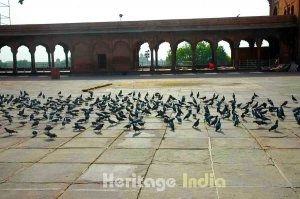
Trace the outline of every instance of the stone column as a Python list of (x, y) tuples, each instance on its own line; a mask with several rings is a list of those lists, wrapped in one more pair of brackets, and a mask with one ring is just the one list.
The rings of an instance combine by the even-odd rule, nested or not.
[(192, 49), (192, 71), (196, 71), (196, 45), (191, 45)]
[(171, 46), (172, 56), (172, 62), (171, 71), (175, 71), (176, 69), (176, 56), (177, 46)]
[(49, 50), (47, 50), (48, 58), (48, 66), (50, 69), (52, 65), (51, 62), (51, 54)]
[(17, 49), (15, 50), (12, 49), (13, 59), (13, 74), (17, 74)]
[(68, 49), (64, 49), (65, 54), (65, 58), (66, 62), (65, 61), (66, 67), (67, 69), (69, 66), (68, 53)]
[(217, 50), (218, 44), (215, 42), (213, 42), (211, 46), (212, 50), (212, 61), (215, 66), (215, 70), (217, 70)]
[(35, 48), (34, 50), (30, 50), (31, 58), (31, 73), (35, 74), (37, 71), (36, 72), (35, 59)]
[(54, 68), (55, 66), (54, 55), (54, 51), (51, 51), (51, 67)]
[(235, 57), (234, 61), (234, 65), (236, 70), (239, 70), (239, 45), (241, 44), (237, 43), (234, 45), (234, 59)]
[(154, 71), (154, 59), (153, 52), (153, 48), (150, 48), (151, 56), (151, 62), (150, 71)]
[(257, 51), (257, 69), (260, 70), (261, 70), (261, 50), (262, 40), (258, 39), (257, 41), (256, 39)]
[(155, 62), (156, 69), (158, 66), (158, 48), (159, 47), (155, 48), (155, 60), (156, 64)]

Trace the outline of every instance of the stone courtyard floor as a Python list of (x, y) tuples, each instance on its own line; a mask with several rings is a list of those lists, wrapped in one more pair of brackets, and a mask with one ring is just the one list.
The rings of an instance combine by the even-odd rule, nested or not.
[[(220, 95), (219, 99), (224, 95), (228, 104), (234, 91), (238, 103), (247, 103), (255, 92), (259, 97), (255, 99), (260, 103), (267, 102), (267, 98), (271, 98), (276, 106), (288, 101), (285, 111), (286, 117), (284, 121), (279, 120), (279, 126), (276, 132), (267, 131), (276, 119), (276, 115), (268, 114), (272, 121), (266, 126), (258, 126), (249, 115), (238, 127), (234, 127), (232, 120), (222, 119), (222, 132), (215, 132), (215, 128), (205, 123), (202, 111), (197, 116), (201, 121), (198, 129), (191, 128), (195, 121), (192, 117), (180, 124), (175, 120), (175, 132), (160, 118), (156, 117), (156, 110), (150, 115), (145, 115), (145, 126), (138, 135), (132, 130), (123, 129), (127, 121), (111, 126), (106, 122), (100, 133), (95, 133), (90, 123), (84, 124), (86, 131), (74, 132), (72, 128), (75, 120), (64, 128), (58, 123), (51, 132), (57, 134), (57, 138), (49, 139), (42, 132), (48, 122), (43, 122), (37, 127), (38, 135), (33, 139), (31, 124), (19, 125), (18, 121), (11, 124), (0, 115), (0, 186), (0, 199), (31, 198), (88, 199), (92, 198), (103, 199), (159, 199), (193, 199), (253, 199), (293, 199), (300, 198), (300, 126), (296, 123), (292, 110), (300, 105), (291, 100), (292, 93), (300, 102), (300, 76), (288, 73), (237, 73), (213, 74), (118, 76), (62, 76), (60, 80), (52, 80), (48, 77), (39, 76), (29, 77), (0, 77), (0, 94), (11, 94), (18, 96), (20, 90), (26, 90), (34, 99), (42, 90), (47, 97), (52, 96), (56, 98), (59, 91), (66, 97), (71, 94), (73, 98), (82, 94), (83, 89), (111, 83), (113, 85), (94, 90), (95, 97), (110, 94), (113, 98), (121, 89), (124, 95), (133, 91), (140, 92), (143, 98), (148, 91), (150, 98), (156, 91), (164, 95), (165, 102), (170, 94), (179, 99), (185, 94), (187, 101), (191, 101), (190, 92), (200, 93), (200, 97), (206, 96), (210, 98), (215, 93)], [(133, 181), (139, 177), (147, 179), (148, 184), (156, 183), (149, 187), (137, 187)], [(115, 178), (132, 178), (126, 187), (124, 182), (115, 182)], [(113, 186), (105, 188), (105, 173), (108, 178), (114, 177), (113, 182), (107, 184)], [(5, 132), (4, 127), (17, 130), (17, 134), (9, 135)], [(215, 103), (211, 109), (211, 115), (217, 115)], [(166, 112), (173, 118), (172, 108)], [(83, 93), (83, 97), (88, 97), (88, 93)], [(92, 115), (91, 122), (97, 116)], [(182, 108), (186, 115), (187, 110)], [(242, 110), (238, 110), (239, 116)]]

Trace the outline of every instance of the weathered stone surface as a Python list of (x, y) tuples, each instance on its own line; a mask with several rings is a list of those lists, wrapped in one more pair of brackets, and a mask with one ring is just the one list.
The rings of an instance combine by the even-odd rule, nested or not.
[(204, 138), (165, 138), (162, 142), (160, 148), (179, 149), (208, 149), (208, 139)]
[(93, 164), (83, 173), (77, 181), (78, 182), (83, 182), (87, 183), (91, 182), (95, 183), (95, 182), (99, 183), (103, 183), (105, 179), (109, 179), (105, 182), (115, 182), (115, 179), (120, 178), (133, 178), (133, 176), (138, 177), (136, 176), (144, 177), (148, 167), (147, 165), (141, 165), (121, 164)]
[(123, 130), (117, 130), (119, 129), (113, 130), (105, 130), (107, 129), (102, 130), (99, 132), (95, 131), (91, 129), (89, 129), (85, 131), (76, 137), (81, 138), (113, 138), (118, 137), (122, 132), (123, 134)]
[(112, 147), (115, 148), (158, 148), (159, 145), (161, 141), (161, 138), (119, 138), (113, 143)]
[(275, 148), (280, 149), (289, 149), (296, 148), (300, 149), (300, 139), (298, 138), (258, 138), (259, 143), (261, 144), (263, 148), (267, 149), (271, 149)]
[(54, 183), (41, 184), (25, 183), (27, 184), (21, 183), (23, 184), (15, 183), (3, 183), (5, 184), (0, 184), (0, 192), (1, 198), (9, 199), (24, 198), (34, 198), (45, 199), (56, 198), (67, 188), (68, 184), (57, 183), (53, 184)]
[[(188, 163), (184, 164), (172, 163), (162, 163), (158, 164), (153, 164), (151, 165), (147, 174), (146, 178), (152, 178), (154, 179), (163, 178), (165, 179), (174, 178), (176, 182), (176, 185), (181, 186), (188, 186), (188, 180), (184, 180), (187, 179), (194, 178), (198, 179), (201, 178), (205, 178), (205, 175), (208, 175), (208, 178), (212, 175), (212, 170), (211, 165), (207, 164), (192, 164)], [(211, 183), (210, 184), (210, 180), (208, 179), (208, 183), (206, 187), (210, 187)], [(185, 177), (186, 174), (186, 179)]]
[(161, 199), (165, 198), (180, 199), (186, 198), (187, 199), (196, 199), (200, 198), (211, 199), (216, 199), (218, 198), (217, 193), (215, 188), (188, 188), (176, 187), (174, 188), (168, 188), (167, 187), (165, 191), (157, 191), (157, 189), (153, 188), (143, 188), (139, 197), (139, 199)]
[(267, 150), (267, 152), (276, 163), (285, 164), (300, 164), (300, 149), (270, 149), (272, 150)]
[(263, 197), (265, 199), (296, 199), (298, 198), (295, 192), (290, 188), (267, 187), (226, 187), (224, 188), (219, 188), (218, 190), (220, 198), (225, 199), (241, 198), (246, 199), (255, 199)]
[(278, 164), (279, 168), (282, 171), (289, 181), (293, 186), (294, 187), (300, 187), (300, 164)]
[(53, 149), (58, 147), (62, 145), (71, 139), (72, 138), (58, 138), (54, 139), (42, 138), (35, 138), (24, 142), (18, 145), (14, 146), (14, 148), (38, 148)]
[(211, 164), (210, 155), (208, 150), (187, 150), (169, 149), (161, 149), (156, 152), (153, 162), (153, 163), (157, 164), (164, 163), (182, 163), (201, 164)]
[(150, 164), (155, 152), (155, 149), (111, 149), (106, 151), (97, 159), (95, 163), (102, 163), (100, 164), (107, 163), (105, 164), (110, 163), (116, 164), (114, 163), (125, 164)]
[(54, 183), (67, 182), (69, 183), (74, 181), (88, 166), (88, 164), (61, 164), (63, 163), (47, 164), (37, 163), (32, 166), (25, 169), (19, 172), (10, 179), (9, 182), (25, 182)]
[(113, 141), (113, 139), (111, 138), (74, 138), (69, 142), (60, 147), (63, 148), (104, 148), (109, 146)]
[(226, 139), (222, 138), (211, 138), (211, 142), (212, 148), (234, 148), (239, 149), (243, 148), (250, 149), (258, 149), (261, 147), (257, 144), (256, 140), (249, 138), (230, 138)]
[(266, 153), (262, 150), (256, 149), (239, 149), (231, 148), (233, 149), (224, 148), (226, 149), (220, 148), (213, 148), (212, 151), (212, 158), (214, 163), (219, 164), (246, 164), (253, 165), (251, 164), (260, 165), (265, 165), (272, 164), (271, 160), (269, 158)]
[(141, 130), (141, 132), (140, 133), (136, 132), (132, 131), (134, 130), (126, 131), (122, 134), (122, 137), (131, 138), (137, 137), (138, 138), (162, 138), (164, 136), (165, 130), (160, 130), (154, 129), (156, 130)]
[(52, 153), (48, 155), (39, 162), (46, 163), (89, 163), (94, 161), (104, 150), (103, 148), (96, 148), (98, 149), (92, 148), (83, 148), (81, 149), (77, 148), (74, 148), (70, 149), (58, 149)]
[(32, 164), (26, 163), (0, 163), (0, 182), (3, 182), (7, 180), (12, 176), (18, 171), (22, 169), (30, 166)]
[(52, 151), (52, 149), (9, 149), (0, 153), (0, 162), (36, 162)]
[(223, 178), (226, 182), (226, 186), (235, 186), (244, 187), (248, 186), (263, 187), (269, 186), (280, 187), (288, 187), (289, 185), (287, 181), (283, 178), (278, 170), (275, 166), (271, 165), (265, 165), (243, 164), (237, 165), (233, 164), (214, 164), (214, 169), (216, 178)]
[(127, 189), (123, 188), (103, 188), (103, 185), (99, 184), (73, 184), (68, 188), (60, 198), (63, 199), (106, 199), (110, 198), (113, 199), (125, 199), (123, 198), (130, 199), (136, 199), (138, 194), (139, 190), (138, 188), (131, 188)]

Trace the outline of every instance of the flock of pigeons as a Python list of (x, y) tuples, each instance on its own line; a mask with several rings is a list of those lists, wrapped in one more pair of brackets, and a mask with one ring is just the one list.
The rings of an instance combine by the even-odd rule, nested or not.
[[(43, 123), (43, 133), (52, 139), (58, 136), (53, 129), (56, 126), (61, 126), (62, 130), (67, 125), (72, 125), (74, 131), (84, 131), (88, 126), (92, 126), (95, 133), (100, 133), (104, 126), (124, 125), (124, 122), (128, 122), (124, 127), (125, 130), (133, 129), (135, 132), (134, 136), (138, 136), (144, 128), (146, 118), (152, 115), (161, 119), (174, 132), (176, 126), (187, 120), (192, 121), (192, 128), (198, 129), (202, 120), (217, 132), (220, 132), (222, 128), (221, 120), (231, 120), (234, 126), (239, 126), (242, 120), (252, 121), (258, 125), (270, 125), (269, 131), (275, 131), (278, 127), (278, 122), (286, 119), (285, 110), (289, 102), (285, 101), (281, 104), (277, 105), (270, 99), (264, 102), (259, 102), (259, 96), (254, 93), (250, 100), (245, 103), (238, 103), (234, 92), (231, 99), (226, 100), (225, 97), (215, 93), (211, 97), (201, 96), (199, 92), (195, 93), (191, 91), (190, 95), (177, 98), (171, 95), (167, 95), (157, 92), (151, 95), (148, 92), (143, 95), (136, 90), (125, 95), (121, 89), (117, 94), (110, 93), (95, 97), (93, 91), (89, 91), (87, 95), (71, 96), (73, 95), (64, 96), (62, 92), (58, 92), (57, 96), (47, 96), (42, 91), (35, 97), (30, 96), (26, 91), (20, 91), (18, 96), (10, 94), (0, 94), (0, 133), (2, 128), (10, 135), (18, 133), (18, 128), (11, 124), (19, 123), (22, 127), (29, 124), (32, 129), (32, 137), (36, 137), (40, 132), (36, 129), (41, 129), (40, 125)], [(296, 121), (300, 126), (300, 107), (292, 109)], [(298, 103), (297, 99), (292, 95), (292, 103)], [(272, 122), (272, 116), (277, 118), (274, 124)]]

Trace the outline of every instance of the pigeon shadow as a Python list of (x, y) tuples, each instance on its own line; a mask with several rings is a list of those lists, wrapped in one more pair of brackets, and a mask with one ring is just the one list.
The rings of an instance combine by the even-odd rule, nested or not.
[(192, 128), (195, 130), (199, 132), (202, 132), (200, 128)]
[(224, 135), (225, 135), (225, 132), (223, 130), (220, 130), (216, 132)]
[(104, 135), (100, 132), (102, 131), (95, 131), (93, 132), (97, 135)]
[(44, 140), (47, 142), (52, 142), (56, 140), (53, 138), (48, 138)]

